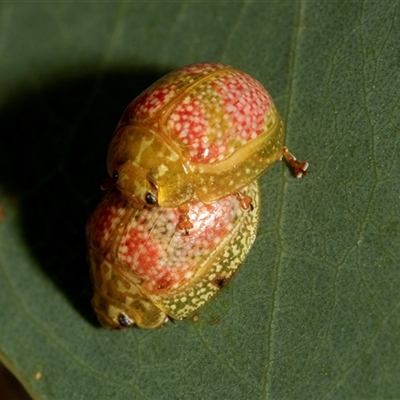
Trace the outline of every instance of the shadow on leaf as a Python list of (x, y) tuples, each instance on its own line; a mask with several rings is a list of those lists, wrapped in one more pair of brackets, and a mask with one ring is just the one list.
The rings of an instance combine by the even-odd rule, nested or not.
[(0, 116), (0, 185), (18, 199), (23, 233), (30, 248), (43, 270), (55, 283), (82, 316), (93, 324), (98, 325), (90, 305), (91, 289), (88, 263), (86, 258), (85, 225), (88, 216), (102, 196), (99, 185), (106, 176), (106, 160), (107, 148), (114, 129), (125, 107), (139, 94), (168, 71), (154, 72), (150, 69), (130, 72), (116, 72), (105, 74), (100, 80), (97, 76), (86, 75), (54, 83), (36, 92), (29, 93), (2, 110)]

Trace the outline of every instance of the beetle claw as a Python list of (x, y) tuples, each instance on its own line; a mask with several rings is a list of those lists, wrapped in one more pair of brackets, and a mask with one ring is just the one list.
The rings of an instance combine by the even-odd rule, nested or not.
[(239, 201), (240, 207), (244, 210), (248, 210), (249, 208), (251, 212), (253, 210), (252, 199), (251, 197), (239, 191), (237, 192), (235, 192), (234, 195), (237, 199)]
[(293, 172), (297, 178), (300, 178), (307, 175), (308, 172), (307, 169), (309, 165), (307, 162), (303, 162), (298, 160), (297, 159), (293, 154), (289, 152), (288, 148), (285, 145), (282, 150), (282, 156), (289, 165), (292, 168)]
[(179, 230), (183, 230), (185, 235), (189, 235), (189, 230), (193, 228), (193, 224), (190, 220), (188, 213), (189, 213), (189, 207), (186, 203), (178, 207), (180, 212), (179, 220), (177, 226)]
[(118, 175), (115, 171), (112, 177), (108, 177), (104, 179), (100, 186), (100, 189), (104, 191), (108, 190), (116, 184), (118, 180)]

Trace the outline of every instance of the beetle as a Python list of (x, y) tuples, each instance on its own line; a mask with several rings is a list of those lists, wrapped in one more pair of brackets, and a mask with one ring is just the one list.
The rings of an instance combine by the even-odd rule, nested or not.
[(163, 208), (157, 205), (140, 209), (134, 208), (116, 188), (111, 188), (89, 218), (86, 230), (94, 292), (92, 303), (99, 320), (104, 327), (109, 328), (125, 329), (135, 324), (142, 328), (156, 328), (162, 326), (168, 318), (178, 320), (188, 317), (217, 294), (239, 268), (254, 242), (259, 220), (260, 200), (258, 182), (254, 181), (242, 190), (244, 195), (252, 197), (252, 211), (244, 211), (235, 195), (228, 195), (209, 204), (198, 201), (189, 201), (188, 215), (194, 223), (189, 235), (175, 228), (179, 217), (179, 208)]
[(241, 190), (255, 180), (277, 161), (283, 158), (292, 166), (296, 176), (301, 178), (306, 172), (308, 164), (297, 160), (284, 145), (284, 128), (282, 120), (269, 94), (258, 81), (235, 67), (218, 63), (197, 63), (176, 70), (161, 78), (131, 102), (125, 110), (117, 126), (110, 144), (107, 159), (107, 168), (110, 176), (101, 187), (106, 190), (114, 184), (134, 208), (157, 205), (164, 208), (180, 208), (178, 227), (186, 232), (193, 227), (189, 215), (188, 203), (193, 200), (208, 204), (234, 193), (239, 199), (244, 210), (251, 208), (252, 199), (242, 195)]

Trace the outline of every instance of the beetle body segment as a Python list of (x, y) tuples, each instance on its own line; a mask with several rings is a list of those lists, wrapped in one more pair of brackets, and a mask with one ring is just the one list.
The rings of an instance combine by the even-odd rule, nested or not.
[(110, 145), (107, 164), (110, 177), (116, 172), (118, 176), (117, 187), (134, 206), (145, 205), (144, 195), (154, 192), (160, 207), (175, 208), (193, 199), (209, 203), (240, 190), (256, 179), (282, 156), (284, 133), (282, 120), (269, 95), (258, 81), (241, 71), (228, 65), (213, 63), (201, 63), (187, 66), (164, 76), (140, 95), (127, 107), (117, 127)]
[(255, 238), (259, 219), (259, 190), (257, 182), (253, 182), (242, 191), (253, 199), (253, 209), (249, 211), (242, 210), (235, 196), (227, 196), (210, 204), (194, 201), (189, 202), (189, 215), (194, 224), (188, 236), (175, 228), (180, 215), (178, 209), (156, 207), (137, 209), (127, 204), (123, 196), (114, 188), (110, 190), (89, 219), (87, 226), (87, 235), (94, 292), (92, 303), (100, 321), (107, 328), (123, 328), (135, 324), (143, 328), (153, 328), (161, 326), (167, 318), (180, 319), (187, 317), (214, 296), (237, 270), (247, 254)]

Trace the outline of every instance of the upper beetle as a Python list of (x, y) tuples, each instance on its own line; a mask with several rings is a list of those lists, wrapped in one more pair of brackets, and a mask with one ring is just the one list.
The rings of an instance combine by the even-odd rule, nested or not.
[(298, 178), (304, 173), (308, 165), (297, 161), (284, 146), (284, 129), (282, 120), (269, 94), (259, 82), (245, 73), (231, 66), (217, 63), (197, 63), (174, 71), (161, 78), (130, 103), (122, 115), (109, 147), (107, 168), (111, 177), (102, 185), (105, 189), (113, 183), (135, 208), (157, 204), (162, 207), (171, 208), (180, 207), (182, 216), (179, 227), (183, 230), (192, 226), (187, 217), (187, 202), (193, 199), (211, 203), (230, 194), (237, 194), (243, 208), (251, 206), (251, 200), (241, 195), (240, 190), (256, 179), (275, 162), (283, 157), (291, 164)]

